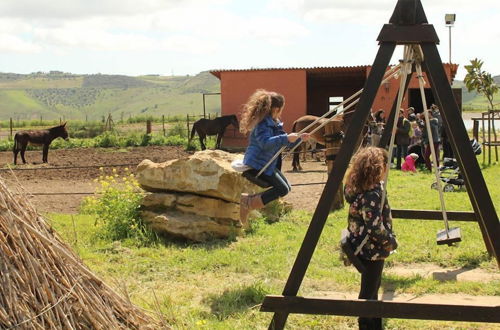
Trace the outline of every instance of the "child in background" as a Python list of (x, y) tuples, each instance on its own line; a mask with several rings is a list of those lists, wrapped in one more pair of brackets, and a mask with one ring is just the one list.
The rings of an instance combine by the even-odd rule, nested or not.
[(416, 153), (412, 153), (407, 156), (406, 155), (405, 161), (402, 166), (402, 171), (407, 171), (416, 172), (416, 167), (415, 165), (416, 161), (419, 157)]
[[(243, 160), (243, 164), (259, 171), (264, 167), (281, 148), (290, 144), (298, 143), (300, 138), (306, 142), (309, 138), (309, 133), (304, 133), (300, 134), (296, 133), (287, 134), (283, 129), (283, 124), (280, 119), (281, 114), (283, 110), (285, 101), (283, 96), (277, 93), (260, 89), (251, 95), (244, 107), (240, 123), (240, 131), (244, 134), (250, 133), (249, 143)], [(242, 194), (240, 200), (240, 220), (242, 225), (246, 225), (249, 212), (254, 209), (259, 209), (268, 203), (280, 197), (287, 195), (292, 188), (281, 171), (281, 155), (273, 161), (259, 177), (262, 180), (267, 181), (272, 187), (262, 193), (252, 195)]]

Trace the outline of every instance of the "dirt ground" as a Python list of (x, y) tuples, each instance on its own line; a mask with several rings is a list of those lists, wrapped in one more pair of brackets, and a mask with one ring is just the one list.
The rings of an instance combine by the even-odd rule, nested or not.
[[(155, 162), (161, 162), (189, 155), (182, 148), (150, 146), (124, 149), (83, 149), (49, 150), (49, 164), (41, 164), (41, 151), (26, 151), (27, 165), (17, 165), (15, 172), (8, 171), (7, 164), (13, 164), (12, 152), (0, 152), (0, 164), (4, 164), (0, 170), (0, 175), (8, 184), (18, 180), (27, 191), (32, 194), (31, 200), (39, 212), (76, 213), (83, 198), (94, 192), (96, 184), (93, 180), (103, 173), (110, 174), (114, 167), (120, 175), (126, 167), (134, 174), (137, 165), (144, 159), (149, 159)], [(292, 186), (292, 192), (284, 199), (292, 204), (294, 208), (314, 211), (325, 184), (301, 185), (307, 183), (321, 183), (327, 180), (326, 165), (322, 162), (307, 161), (303, 165), (304, 171), (297, 173), (291, 172), (290, 160), (285, 160), (283, 169)], [(98, 168), (102, 166), (102, 171)]]

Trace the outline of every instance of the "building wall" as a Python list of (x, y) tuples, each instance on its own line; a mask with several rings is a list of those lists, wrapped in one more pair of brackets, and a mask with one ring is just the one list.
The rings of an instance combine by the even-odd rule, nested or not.
[[(285, 99), (285, 106), (282, 116), (286, 132), (291, 131), (293, 121), (306, 113), (307, 102), (306, 91), (306, 74), (305, 70), (260, 70), (258, 71), (225, 71), (221, 72), (221, 109), (222, 115), (236, 114), (240, 118), (242, 107), (254, 91), (260, 88), (277, 92), (284, 95)], [(247, 142), (247, 138), (235, 130), (229, 129), (224, 136), (222, 143), (223, 147), (229, 148), (246, 146)]]
[[(394, 79), (394, 78), (386, 83), (381, 85), (375, 98), (372, 108), (374, 112), (382, 108), (386, 113), (387, 116), (390, 113), (394, 100), (396, 100), (399, 88), (399, 79)], [(414, 72), (407, 89), (419, 89), (419, 85), (418, 78)], [(401, 107), (406, 110), (409, 106), (409, 96), (407, 91), (404, 96)], [(451, 76), (450, 67), (448, 64), (444, 64), (445, 73), (447, 77), (451, 84)], [(424, 87), (426, 89), (430, 89), (430, 83), (425, 72), (423, 72), (425, 84)], [(371, 66), (367, 71), (367, 77), (371, 70)], [(428, 104), (429, 107), (432, 104)]]
[[(335, 78), (331, 80), (344, 86), (333, 92), (328, 88), (317, 86), (318, 90), (314, 90), (314, 86), (308, 86), (306, 69), (286, 70), (273, 69), (269, 70), (220, 71), (221, 91), (221, 109), (222, 115), (237, 114), (239, 119), (242, 107), (252, 93), (257, 89), (261, 88), (280, 93), (284, 95), (286, 102), (282, 117), (286, 131), (290, 133), (293, 122), (301, 116), (312, 113), (314, 109), (321, 107), (327, 109), (327, 104), (316, 104), (315, 98), (327, 100), (327, 95), (321, 95), (322, 91), (342, 95), (347, 87), (352, 88), (356, 85), (360, 85), (359, 89), (355, 88), (351, 94), (345, 97), (349, 97), (363, 87), (364, 82), (358, 77)], [(397, 96), (400, 81), (392, 78), (390, 81), (380, 86), (372, 107), (373, 112), (382, 108), (388, 115)], [(230, 126), (223, 139), (222, 144), (225, 148), (243, 147), (247, 146), (247, 138)], [(419, 89), (418, 80), (414, 72), (408, 89)], [(451, 80), (450, 65), (444, 63), (444, 69), (450, 82)], [(407, 92), (402, 103), (402, 108), (408, 108), (409, 97)], [(424, 72), (425, 88), (430, 88), (429, 81)], [(367, 67), (365, 81), (371, 71), (371, 67)], [(345, 84), (342, 83), (345, 78)]]

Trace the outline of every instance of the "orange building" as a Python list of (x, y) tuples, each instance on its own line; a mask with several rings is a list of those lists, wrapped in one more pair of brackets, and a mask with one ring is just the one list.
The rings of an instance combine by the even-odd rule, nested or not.
[[(265, 89), (283, 94), (286, 101), (282, 117), (286, 131), (290, 132), (294, 121), (303, 115), (313, 115), (320, 116), (364, 87), (365, 82), (372, 66), (354, 66), (352, 67), (329, 67), (270, 69), (226, 70), (214, 70), (210, 72), (220, 80), (221, 88), (221, 115), (240, 114), (243, 105), (251, 94), (257, 89)], [(381, 108), (389, 112), (396, 97), (399, 87), (399, 81), (394, 79), (380, 86), (372, 107), (373, 112)], [(417, 112), (423, 111), (417, 77), (414, 73), (402, 105), (403, 109), (413, 105)], [(227, 130), (223, 140), (223, 146), (227, 148), (245, 147), (248, 139), (235, 130)], [(443, 64), (450, 83), (452, 82), (458, 69), (458, 65)], [(428, 81), (425, 76), (426, 86), (426, 97), (428, 105), (435, 103)], [(455, 91), (457, 102), (461, 109), (461, 88)]]

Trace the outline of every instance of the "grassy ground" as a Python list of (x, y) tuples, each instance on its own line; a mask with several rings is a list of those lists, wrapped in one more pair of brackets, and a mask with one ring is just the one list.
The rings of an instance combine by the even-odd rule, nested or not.
[[(89, 267), (106, 281), (128, 296), (135, 303), (150, 310), (161, 311), (163, 317), (176, 329), (266, 329), (272, 314), (258, 312), (259, 305), (266, 294), (280, 294), (287, 278), (311, 218), (311, 213), (295, 210), (278, 223), (269, 224), (263, 219), (255, 220), (249, 233), (235, 240), (224, 240), (201, 244), (181, 242), (167, 242), (158, 246), (137, 248), (129, 242), (103, 242), (93, 238), (95, 220), (89, 216), (52, 214), (49, 218), (58, 232), (70, 243)], [(399, 251), (388, 259), (387, 267), (403, 266), (418, 263), (431, 263), (443, 266), (479, 268), (488, 272), (498, 272), (496, 262), (488, 258), (478, 225), (474, 223), (452, 222), (461, 228), (463, 240), (458, 247), (437, 246), (435, 240), (436, 231), (444, 228), (442, 222), (395, 219), (394, 224), (400, 244)], [(351, 268), (343, 266), (338, 257), (338, 242), (341, 229), (346, 225), (346, 207), (330, 215), (298, 295), (312, 295), (324, 291), (353, 292), (358, 291), (360, 276)], [(381, 290), (415, 294), (442, 293), (500, 296), (500, 282), (442, 282), (417, 276), (407, 277), (385, 274)], [(393, 208), (439, 209), (438, 193), (430, 188), (433, 178), (429, 173), (408, 174), (392, 170), (389, 181), (389, 200)], [(356, 319), (351, 317), (313, 316), (290, 315), (287, 329), (348, 329), (357, 327)], [(451, 322), (438, 322), (389, 319), (386, 324), (387, 329), (492, 329), (494, 325)], [(483, 173), (496, 208), (500, 210), (500, 165), (484, 168)], [(448, 210), (472, 210), (466, 191), (445, 193)]]

